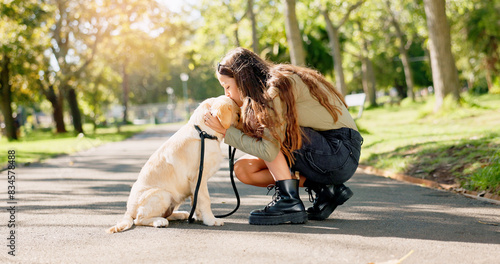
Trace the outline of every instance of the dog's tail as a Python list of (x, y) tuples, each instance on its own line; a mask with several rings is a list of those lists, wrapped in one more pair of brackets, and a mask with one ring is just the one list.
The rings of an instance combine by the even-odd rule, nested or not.
[(133, 218), (127, 211), (124, 216), (120, 222), (119, 222), (114, 226), (105, 231), (109, 234), (121, 232), (130, 229), (133, 225)]

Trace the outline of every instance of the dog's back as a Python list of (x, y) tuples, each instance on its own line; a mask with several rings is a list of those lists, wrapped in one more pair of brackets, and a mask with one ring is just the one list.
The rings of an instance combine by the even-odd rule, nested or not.
[[(120, 232), (131, 228), (141, 208), (146, 207), (145, 203), (152, 197), (158, 196), (162, 198), (155, 206), (156, 208), (148, 208), (156, 211), (155, 215), (166, 217), (185, 200), (188, 196), (192, 195), (197, 180), (199, 168), (201, 149), (201, 140), (198, 132), (194, 127), (195, 123), (204, 129), (208, 129), (202, 123), (204, 113), (209, 110), (216, 98), (211, 98), (203, 102), (195, 111), (187, 124), (182, 127), (173, 135), (150, 157), (141, 170), (137, 180), (132, 187), (130, 195), (127, 203), (127, 211), (121, 221), (106, 231), (110, 233)], [(205, 149), (203, 179), (205, 186), (209, 176), (214, 175), (219, 168), (222, 158), (219, 141), (223, 136), (218, 135), (218, 140), (205, 140)]]

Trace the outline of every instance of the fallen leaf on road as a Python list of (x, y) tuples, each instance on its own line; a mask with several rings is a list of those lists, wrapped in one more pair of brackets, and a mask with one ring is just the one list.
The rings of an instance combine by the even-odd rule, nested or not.
[(477, 221), (482, 224), (489, 225), (497, 226), (500, 224), (496, 223), (492, 223), (480, 221)]

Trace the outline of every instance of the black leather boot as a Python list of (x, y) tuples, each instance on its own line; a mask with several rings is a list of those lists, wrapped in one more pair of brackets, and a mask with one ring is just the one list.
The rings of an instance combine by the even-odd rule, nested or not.
[(314, 206), (307, 208), (308, 220), (323, 220), (329, 217), (333, 211), (337, 208), (338, 205), (341, 205), (353, 196), (353, 192), (347, 187), (343, 184), (338, 185), (332, 185), (322, 186), (314, 185), (307, 188), (311, 198), (312, 196), (312, 192), (316, 192), (316, 197), (312, 200)]
[(299, 185), (299, 180), (293, 179), (289, 180), (276, 181), (275, 187), (275, 193), (273, 196), (273, 201), (267, 205), (264, 209), (258, 210), (254, 210), (250, 213), (249, 222), (250, 224), (259, 225), (276, 225), (290, 222), (294, 224), (304, 223), (307, 222), (307, 213), (305, 212), (305, 208), (300, 198), (298, 189)]

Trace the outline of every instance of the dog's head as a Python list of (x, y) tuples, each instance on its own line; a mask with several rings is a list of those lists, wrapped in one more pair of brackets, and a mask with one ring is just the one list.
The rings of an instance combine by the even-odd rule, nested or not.
[(219, 96), (211, 103), (210, 111), (212, 115), (218, 118), (224, 128), (227, 129), (232, 125), (236, 126), (239, 123), (240, 109), (238, 106), (233, 100), (228, 97), (224, 96)]
[(236, 126), (238, 125), (240, 113), (240, 109), (236, 103), (231, 99), (225, 96), (218, 96), (220, 97), (209, 98), (203, 101), (195, 110), (189, 121), (189, 123), (197, 125), (204, 130), (210, 133), (213, 133), (209, 127), (204, 124), (204, 114), (210, 111), (212, 115), (218, 118), (224, 128), (228, 129), (231, 125)]

